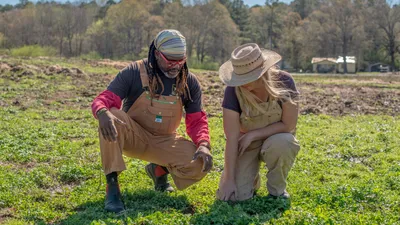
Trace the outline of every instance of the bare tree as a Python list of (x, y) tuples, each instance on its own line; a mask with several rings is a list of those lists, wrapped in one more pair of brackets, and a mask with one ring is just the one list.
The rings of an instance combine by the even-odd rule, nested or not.
[(396, 51), (400, 45), (397, 39), (400, 35), (400, 6), (391, 6), (393, 1), (377, 0), (373, 6), (369, 8), (369, 14), (374, 21), (375, 21), (377, 25), (379, 30), (382, 31), (383, 37), (383, 45), (387, 51), (388, 54), (390, 58), (391, 71), (395, 70), (395, 57)]
[(148, 4), (147, 1), (141, 0), (127, 0), (118, 4), (110, 6), (110, 7), (104, 20), (109, 24), (111, 29), (115, 32), (115, 37), (118, 37), (115, 41), (114, 47), (120, 46), (116, 53), (121, 56), (128, 54), (138, 55), (142, 50), (143, 45), (144, 47), (144, 41), (147, 36), (145, 30), (143, 29), (144, 25), (150, 18), (151, 14), (149, 13), (151, 5)]
[(279, 0), (266, 0), (266, 5), (269, 10), (269, 15), (266, 22), (267, 23), (269, 24), (268, 28), (269, 46), (270, 49), (273, 49), (273, 44), (272, 46), (273, 40), (273, 36), (274, 28), (273, 30), (274, 25), (276, 22), (276, 17), (275, 12), (278, 5)]
[(347, 73), (347, 63), (346, 58), (350, 50), (354, 35), (356, 36), (355, 29), (362, 24), (359, 23), (359, 17), (361, 14), (356, 9), (354, 3), (350, 0), (330, 0), (327, 5), (322, 10), (329, 15), (331, 20), (336, 27), (338, 32), (335, 34), (340, 41), (342, 53), (344, 61), (343, 65), (344, 71), (342, 72)]
[(300, 66), (300, 60), (301, 60), (300, 56), (302, 47), (301, 38), (301, 31), (302, 31), (300, 26), (302, 22), (301, 17), (298, 13), (294, 12), (289, 12), (284, 18), (284, 24), (282, 32), (282, 37), (279, 41), (280, 48), (280, 52), (284, 54), (291, 64), (296, 71)]

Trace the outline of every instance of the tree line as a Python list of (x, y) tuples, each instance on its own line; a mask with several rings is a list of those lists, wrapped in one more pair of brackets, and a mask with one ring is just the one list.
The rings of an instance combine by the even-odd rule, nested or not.
[(380, 62), (389, 64), (393, 70), (400, 67), (400, 9), (399, 2), (380, 0), (294, 0), (289, 5), (276, 0), (266, 0), (265, 5), (246, 6), (242, 0), (157, 0), (87, 1), (60, 3), (41, 0), (35, 4), (27, 0), (22, 0), (16, 5), (0, 5), (0, 48), (10, 49), (29, 45), (50, 46), (57, 49), (58, 55), (68, 57), (77, 57), (81, 55), (91, 53), (103, 58), (135, 60), (146, 56), (150, 42), (159, 31), (166, 28), (173, 28), (181, 31), (187, 40), (188, 55), (190, 59), (200, 63), (214, 62), (221, 63), (228, 59), (232, 50), (241, 43), (254, 42), (265, 48), (279, 52), (293, 71), (312, 70), (311, 58), (318, 57), (356, 56), (358, 69), (363, 72), (370, 63)]

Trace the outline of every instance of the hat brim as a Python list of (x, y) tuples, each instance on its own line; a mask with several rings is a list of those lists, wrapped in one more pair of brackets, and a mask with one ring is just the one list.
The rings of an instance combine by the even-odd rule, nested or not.
[(247, 84), (257, 80), (269, 69), (280, 61), (282, 58), (278, 53), (265, 49), (261, 49), (262, 53), (266, 59), (261, 67), (258, 68), (245, 74), (238, 75), (234, 72), (232, 62), (229, 60), (222, 65), (219, 69), (219, 76), (222, 82), (228, 86), (239, 86)]

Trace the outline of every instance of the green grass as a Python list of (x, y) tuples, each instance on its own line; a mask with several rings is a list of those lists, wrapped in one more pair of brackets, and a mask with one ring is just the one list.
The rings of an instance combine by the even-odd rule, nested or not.
[(92, 51), (86, 54), (80, 55), (79, 58), (87, 60), (101, 60), (102, 58), (100, 54), (95, 51)]
[(188, 63), (189, 67), (192, 68), (204, 70), (210, 70), (217, 71), (220, 65), (216, 62), (214, 62), (211, 60), (206, 60), (205, 62), (201, 63), (194, 58), (190, 59), (189, 58)]
[(57, 65), (68, 68), (78, 68), (82, 70), (88, 74), (102, 74), (106, 73), (110, 74), (115, 75), (117, 74), (119, 70), (113, 67), (109, 66), (92, 66), (89, 61), (76, 58), (69, 58), (71, 59), (55, 57), (36, 58), (34, 57), (30, 58), (26, 58), (15, 57), (11, 58), (7, 58), (3, 59), (3, 60), (9, 63), (16, 64), (24, 64), (40, 66), (44, 67), (48, 66)]
[(57, 49), (56, 49), (52, 47), (44, 47), (37, 45), (27, 45), (29, 46), (18, 47), (20, 48), (15, 48), (11, 49), (10, 54), (11, 56), (18, 57), (28, 57), (47, 56), (56, 56), (57, 54)]
[[(152, 183), (143, 170), (146, 162), (134, 159), (125, 158), (128, 169), (120, 177), (121, 188), (127, 211), (119, 215), (104, 212), (105, 180), (101, 170), (97, 129), (97, 122), (91, 115), (90, 104), (95, 94), (104, 89), (108, 81), (101, 78), (102, 70), (114, 74), (114, 68), (104, 67), (93, 67), (85, 61), (52, 59), (23, 59), (9, 58), (8, 62), (42, 65), (58, 64), (64, 67), (79, 67), (91, 76), (82, 80), (62, 75), (48, 76), (40, 73), (21, 77), (17, 74), (3, 73), (0, 78), (0, 115), (0, 224), (265, 224), (400, 224), (400, 117), (360, 115), (356, 116), (336, 117), (321, 115), (302, 115), (299, 119), (297, 133), (302, 148), (289, 175), (288, 190), (292, 196), (291, 201), (267, 199), (265, 168), (261, 169), (263, 186), (255, 198), (238, 204), (232, 204), (215, 200), (215, 193), (224, 164), (223, 153), (225, 143), (220, 112), (214, 111), (209, 121), (213, 147), (214, 167), (211, 173), (202, 181), (185, 190), (169, 194), (152, 191)], [(179, 133), (184, 135), (185, 128), (182, 123)], [(21, 103), (15, 104), (16, 98)]]
[[(288, 180), (289, 186), (288, 190), (292, 196), (291, 202), (280, 200), (271, 200), (264, 197), (268, 194), (263, 186), (256, 199), (233, 205), (215, 200), (215, 192), (217, 188), (220, 172), (223, 168), (223, 151), (224, 143), (221, 117), (210, 118), (210, 125), (215, 166), (212, 172), (201, 182), (186, 190), (170, 194), (152, 192), (152, 182), (145, 176), (144, 168), (145, 162), (126, 158), (128, 169), (120, 177), (123, 194), (128, 211), (120, 216), (103, 212), (104, 190), (104, 179), (101, 174), (101, 169), (96, 128), (98, 122), (92, 118), (89, 110), (42, 111), (31, 109), (23, 111), (13, 107), (0, 109), (0, 114), (2, 118), (0, 140), (0, 212), (7, 210), (11, 211), (9, 217), (2, 217), (4, 223), (15, 224), (19, 223), (102, 224), (211, 224), (285, 223), (294, 224), (324, 223), (361, 224), (394, 224), (400, 220), (400, 117), (382, 116), (333, 117), (327, 116), (301, 116), (298, 128), (298, 138), (301, 142), (302, 149), (291, 172)], [(180, 133), (185, 129), (181, 126)]]

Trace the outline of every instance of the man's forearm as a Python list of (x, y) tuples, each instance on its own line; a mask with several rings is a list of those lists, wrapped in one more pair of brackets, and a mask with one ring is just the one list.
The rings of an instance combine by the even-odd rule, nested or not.
[(102, 109), (104, 108), (109, 109), (113, 107), (118, 108), (118, 109), (121, 108), (121, 102), (122, 102), (119, 96), (110, 91), (106, 90), (101, 93), (94, 99), (91, 108), (92, 106), (92, 112), (94, 117), (97, 118), (97, 112)]
[(197, 147), (202, 143), (206, 142), (206, 143), (210, 144), (210, 138), (209, 133), (208, 122), (206, 114), (203, 110), (200, 112), (186, 114), (185, 122), (186, 124), (186, 131), (188, 135), (192, 140)]

